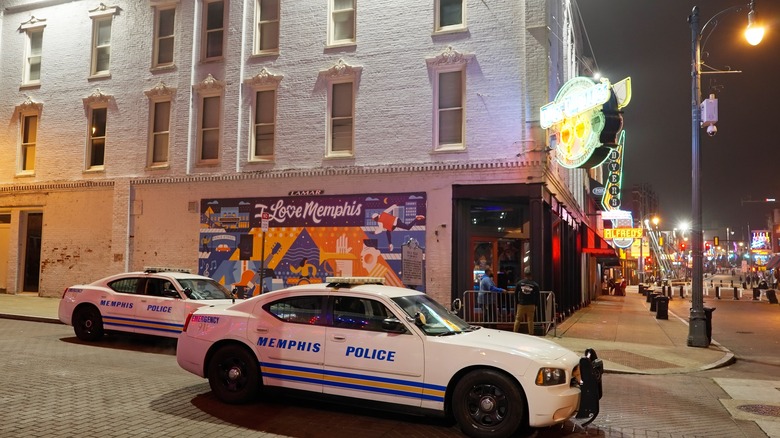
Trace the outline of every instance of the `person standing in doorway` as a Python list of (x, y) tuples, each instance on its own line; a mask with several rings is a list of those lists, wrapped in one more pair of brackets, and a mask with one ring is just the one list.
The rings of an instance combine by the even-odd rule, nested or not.
[(484, 322), (494, 322), (497, 314), (497, 296), (493, 294), (504, 292), (504, 289), (497, 287), (494, 282), (493, 277), (493, 272), (491, 268), (487, 267), (484, 274), (480, 280), (478, 303), (482, 304), (483, 310), (483, 318)]
[(530, 267), (526, 267), (524, 271), (524, 278), (517, 283), (515, 291), (516, 305), (516, 315), (513, 332), (520, 332), (520, 328), (523, 323), (527, 324), (527, 328), (528, 334), (534, 335), (534, 323), (536, 307), (540, 300), (540, 287), (532, 278)]

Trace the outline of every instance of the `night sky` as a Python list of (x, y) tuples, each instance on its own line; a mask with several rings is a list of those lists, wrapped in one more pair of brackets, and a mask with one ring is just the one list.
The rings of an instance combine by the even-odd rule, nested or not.
[[(687, 19), (694, 5), (699, 5), (700, 27), (720, 11), (732, 6), (749, 3), (744, 0), (575, 0), (590, 42), (584, 41), (583, 57), (595, 59), (599, 72), (614, 83), (628, 76), (632, 79), (633, 97), (624, 114), (624, 127), (627, 133), (623, 172), (623, 205), (628, 205), (631, 186), (640, 183), (649, 183), (658, 195), (662, 229), (671, 229), (691, 219), (691, 32)], [(780, 200), (780, 0), (756, 0), (757, 17), (766, 27), (764, 38), (759, 46), (749, 46), (742, 35), (747, 23), (747, 11), (721, 15), (711, 34), (711, 23), (701, 41), (707, 40), (702, 52), (702, 61), (715, 68), (741, 70), (739, 74), (702, 75), (701, 95), (717, 94), (719, 115), (718, 134), (711, 138), (701, 130), (701, 151), (702, 225), (706, 239), (713, 235), (725, 235), (727, 227), (736, 231), (735, 239), (746, 237), (748, 229), (765, 229), (766, 219), (780, 203), (744, 202), (776, 197)]]

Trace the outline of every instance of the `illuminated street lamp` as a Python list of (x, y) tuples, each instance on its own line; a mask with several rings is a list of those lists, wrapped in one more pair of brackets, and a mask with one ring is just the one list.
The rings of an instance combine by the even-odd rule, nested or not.
[[(717, 25), (717, 18), (726, 13), (733, 12), (739, 12), (748, 9), (748, 28), (745, 33), (751, 46), (759, 43), (763, 35), (763, 31), (756, 22), (755, 13), (755, 1), (745, 5), (732, 6), (717, 13), (702, 26), (700, 32), (699, 23), (699, 7), (695, 6), (688, 20), (690, 24), (692, 57), (691, 61), (692, 97), (692, 205), (691, 244), (693, 271), (692, 276), (692, 304), (690, 314), (689, 335), (687, 341), (687, 346), (700, 347), (708, 347), (710, 342), (707, 332), (706, 317), (703, 304), (703, 263), (702, 258), (703, 244), (700, 171), (700, 130), (702, 126), (702, 116), (700, 87), (701, 83), (701, 41), (703, 31), (713, 22)], [(713, 121), (708, 128), (708, 132), (715, 132)]]
[(639, 223), (642, 228), (642, 237), (640, 240), (640, 253), (639, 264), (640, 280), (644, 283), (645, 275), (645, 266), (643, 252), (645, 231), (646, 227), (648, 230), (650, 221), (657, 226), (660, 220), (656, 215), (651, 219), (645, 218)]

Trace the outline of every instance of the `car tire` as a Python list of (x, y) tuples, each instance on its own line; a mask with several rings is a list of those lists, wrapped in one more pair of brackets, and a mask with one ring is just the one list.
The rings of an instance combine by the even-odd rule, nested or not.
[(81, 340), (91, 342), (98, 341), (103, 337), (104, 331), (102, 317), (98, 309), (92, 306), (83, 306), (76, 309), (73, 316), (72, 323), (76, 336)]
[(257, 359), (252, 353), (242, 346), (234, 345), (228, 345), (219, 348), (211, 359), (208, 368), (208, 379), (212, 391), (218, 399), (226, 403), (233, 404), (247, 403), (256, 397), (259, 389), (259, 381), (260, 372)]
[(473, 438), (493, 438), (508, 437), (515, 433), (523, 424), (526, 407), (525, 398), (522, 391), (516, 382), (505, 374), (494, 370), (477, 370), (465, 375), (456, 385), (453, 393), (452, 404), (452, 412), (455, 419), (464, 433)]

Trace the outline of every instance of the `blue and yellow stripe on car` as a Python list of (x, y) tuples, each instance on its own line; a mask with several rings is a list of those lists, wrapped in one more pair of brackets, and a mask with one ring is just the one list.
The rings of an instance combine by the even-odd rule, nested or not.
[(319, 384), (327, 386), (351, 389), (376, 393), (407, 397), (438, 402), (443, 402), (446, 390), (445, 386), (427, 384), (410, 380), (372, 376), (363, 374), (333, 371), (307, 367), (261, 362), (260, 364), (263, 377), (292, 381)]
[(167, 333), (180, 334), (183, 328), (183, 324), (170, 323), (132, 318), (109, 316), (103, 316), (103, 322), (104, 326), (109, 329), (113, 327), (125, 329), (141, 329)]

